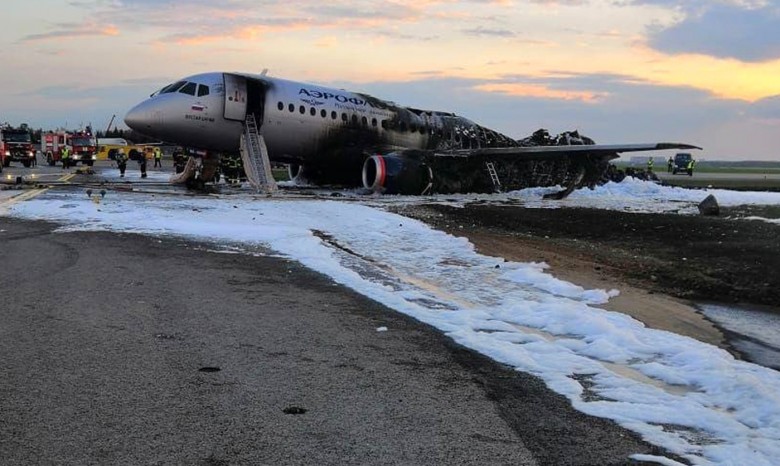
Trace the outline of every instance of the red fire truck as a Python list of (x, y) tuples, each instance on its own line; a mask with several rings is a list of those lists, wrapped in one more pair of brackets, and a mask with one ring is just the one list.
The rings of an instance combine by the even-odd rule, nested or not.
[(10, 126), (5, 126), (0, 129), (0, 157), (3, 166), (8, 167), (12, 161), (21, 162), (24, 166), (29, 168), (33, 162), (36, 154), (31, 141), (31, 135), (28, 129), (22, 128), (14, 128)]
[(80, 162), (91, 167), (97, 159), (97, 145), (96, 140), (89, 128), (85, 131), (70, 132), (64, 131), (49, 132), (42, 135), (42, 151), (46, 158), (47, 163), (52, 167), (61, 160), (61, 155), (63, 147), (70, 146), (70, 164), (74, 165)]

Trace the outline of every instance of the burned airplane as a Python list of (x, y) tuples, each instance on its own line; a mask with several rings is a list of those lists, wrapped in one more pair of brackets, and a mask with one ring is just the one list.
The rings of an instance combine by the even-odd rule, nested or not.
[[(541, 131), (528, 138), (519, 141), (451, 113), (405, 107), (367, 95), (259, 75), (232, 73), (207, 73), (184, 78), (163, 88), (132, 109), (124, 119), (129, 127), (147, 135), (194, 149), (213, 158), (223, 154), (243, 153), (245, 165), (260, 154), (268, 161), (288, 164), (291, 178), (321, 185), (363, 186), (374, 192), (419, 195), (433, 193), (490, 192), (540, 186), (560, 186), (565, 189), (557, 195), (562, 198), (576, 188), (595, 185), (607, 168), (610, 160), (625, 152), (697, 148), (686, 144), (670, 143), (616, 145), (600, 145), (571, 132), (554, 138)], [(203, 170), (188, 176), (210, 179)], [(254, 155), (243, 141), (254, 140)]]

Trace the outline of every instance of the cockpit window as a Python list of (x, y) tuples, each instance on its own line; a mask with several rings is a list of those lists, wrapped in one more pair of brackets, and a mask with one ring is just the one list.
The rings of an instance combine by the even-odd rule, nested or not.
[(195, 83), (189, 82), (178, 91), (181, 93), (183, 93), (195, 96), (196, 92), (197, 84)]
[(162, 94), (171, 93), (175, 92), (180, 88), (186, 84), (188, 84), (184, 81), (180, 81), (175, 83), (174, 83), (162, 89), (159, 93)]
[(200, 97), (209, 95), (210, 90), (208, 86), (206, 85), (200, 84), (202, 85), (199, 85), (197, 96)]

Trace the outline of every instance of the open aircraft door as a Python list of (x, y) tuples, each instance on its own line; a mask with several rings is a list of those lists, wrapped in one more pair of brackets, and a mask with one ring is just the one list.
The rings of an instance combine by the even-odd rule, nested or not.
[(225, 95), (224, 119), (244, 121), (246, 117), (247, 105), (247, 83), (244, 77), (232, 74), (224, 73)]

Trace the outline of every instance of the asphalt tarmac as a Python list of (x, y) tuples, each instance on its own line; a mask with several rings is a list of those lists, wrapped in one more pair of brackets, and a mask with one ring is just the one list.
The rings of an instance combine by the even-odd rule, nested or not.
[(54, 225), (0, 218), (0, 355), (0, 457), (3, 464), (559, 464), (586, 465), (633, 464), (627, 457), (634, 453), (665, 454), (612, 422), (582, 414), (532, 376), (514, 371), (458, 346), (437, 331), (386, 308), (282, 258), (209, 252), (208, 247), (184, 240), (109, 233), (54, 233)]

